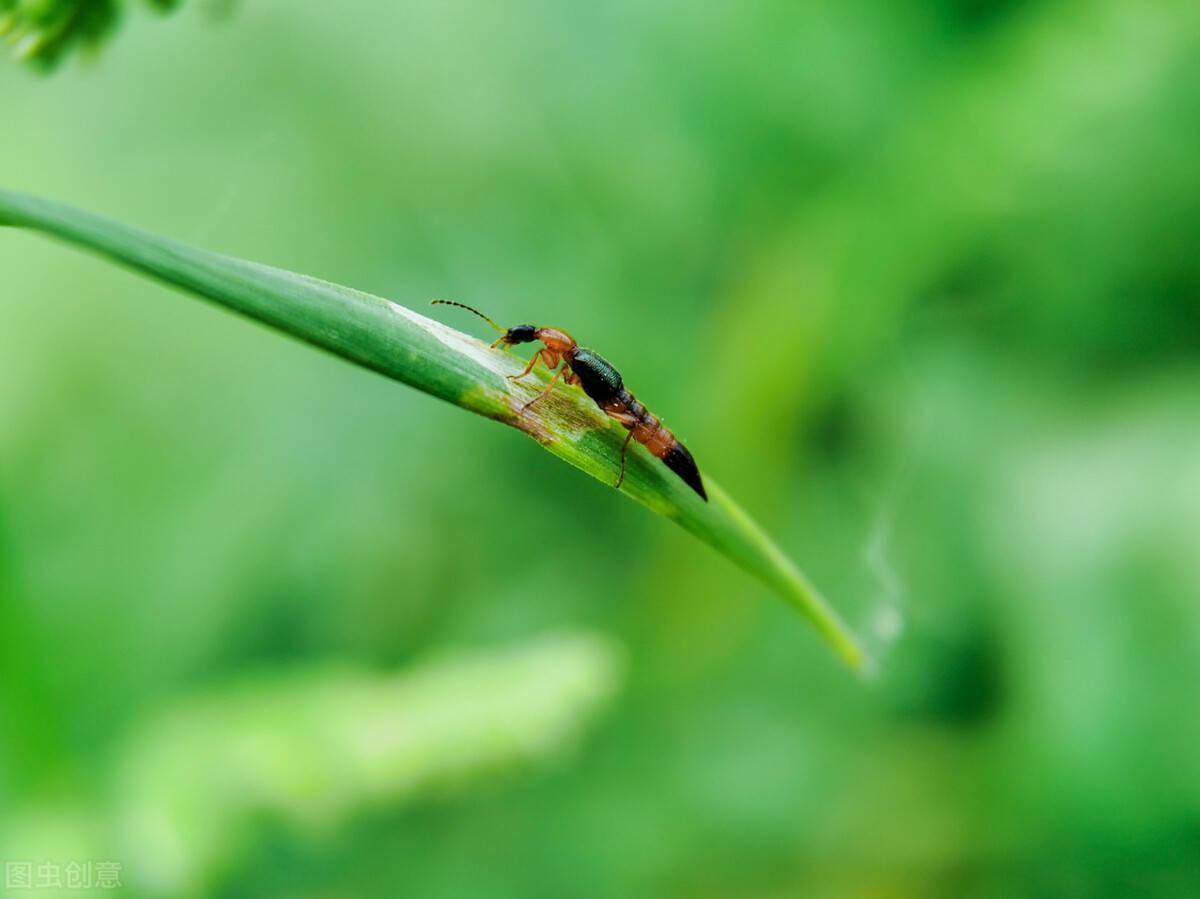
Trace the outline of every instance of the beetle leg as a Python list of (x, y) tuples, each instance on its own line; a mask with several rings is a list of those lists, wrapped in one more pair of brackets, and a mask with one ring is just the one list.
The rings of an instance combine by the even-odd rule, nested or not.
[(506, 376), (511, 380), (517, 381), (523, 378), (530, 373), (540, 358), (552, 371), (559, 362), (559, 354), (547, 348), (543, 348), (534, 354), (530, 359), (526, 367), (520, 374)]
[(506, 376), (511, 380), (516, 381), (521, 379), (528, 375), (541, 357), (541, 352), (540, 350), (532, 356), (524, 370), (520, 374)]
[(622, 446), (620, 474), (613, 488), (619, 488), (623, 482), (625, 471), (626, 455), (629, 444), (633, 437), (635, 428), (638, 423), (637, 417), (626, 411), (615, 409), (611, 410), (605, 409), (606, 414), (628, 429), (628, 433)]
[(626, 457), (626, 452), (634, 432), (630, 429), (622, 446), (620, 461), (620, 473), (614, 487), (619, 489), (623, 481), (625, 475)]
[(552, 379), (544, 390), (531, 400), (526, 403), (521, 407), (522, 413), (540, 400), (552, 391), (557, 380), (568, 368), (564, 365), (556, 371)]

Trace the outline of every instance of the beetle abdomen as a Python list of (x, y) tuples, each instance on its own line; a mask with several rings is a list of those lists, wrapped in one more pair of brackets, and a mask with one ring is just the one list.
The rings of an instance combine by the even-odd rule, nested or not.
[(613, 366), (593, 351), (580, 347), (565, 357), (585, 393), (602, 409), (633, 433), (631, 438), (644, 445), (649, 452), (661, 460), (687, 484), (703, 498), (707, 498), (696, 464), (690, 453), (658, 419), (624, 387), (621, 376)]
[(625, 427), (632, 432), (632, 439), (644, 445), (650, 453), (661, 460), (707, 502), (707, 497), (696, 463), (690, 453), (667, 428), (628, 391), (622, 388), (618, 395), (610, 399), (602, 408), (622, 422)]
[(669, 450), (661, 457), (663, 462), (707, 502), (707, 496), (698, 469), (693, 457), (684, 445), (677, 440), (673, 438), (673, 443)]

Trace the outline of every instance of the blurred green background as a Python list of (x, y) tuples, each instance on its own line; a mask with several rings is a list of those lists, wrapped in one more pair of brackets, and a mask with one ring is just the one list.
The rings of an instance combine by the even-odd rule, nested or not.
[[(602, 4), (247, 0), (217, 19), (194, 4), (165, 19), (137, 7), (95, 59), (69, 58), (50, 76), (0, 61), (0, 181), (221, 251), (360, 287), (416, 308), (441, 295), (476, 304), (500, 321), (557, 324), (603, 352), (840, 607), (881, 660), (868, 684), (847, 674), (791, 610), (699, 543), (502, 429), (82, 254), (20, 232), (0, 231), (0, 861), (119, 860), (126, 895), (520, 897), (1200, 896), (1200, 28), (1193, 0), (860, 0)], [(452, 311), (439, 316), (468, 331), (480, 323)]]

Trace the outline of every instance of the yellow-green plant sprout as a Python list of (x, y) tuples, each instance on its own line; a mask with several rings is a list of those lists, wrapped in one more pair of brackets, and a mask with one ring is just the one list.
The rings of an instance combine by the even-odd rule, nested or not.
[[(199, 249), (45, 199), (0, 190), (0, 223), (43, 232), (159, 279), (472, 412), (522, 430), (555, 456), (611, 486), (618, 478), (620, 453), (627, 432), (578, 390), (561, 384), (542, 402), (523, 408), (545, 386), (546, 376), (525, 384), (508, 379), (524, 367), (516, 357), (391, 301), (311, 277)], [(710, 501), (704, 501), (660, 462), (644, 453), (630, 452), (620, 492), (672, 520), (765, 583), (801, 612), (847, 665), (860, 672), (868, 666), (867, 656), (842, 620), (794, 564), (708, 473), (703, 474)]]

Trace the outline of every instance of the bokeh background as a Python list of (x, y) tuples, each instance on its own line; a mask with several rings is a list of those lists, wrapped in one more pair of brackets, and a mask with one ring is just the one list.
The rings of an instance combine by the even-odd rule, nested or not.
[(0, 860), (36, 865), (118, 859), (126, 895), (520, 897), (1198, 896), (1200, 889), (1200, 8), (1191, 0), (892, 0), (558, 3), (244, 1), (221, 15), (193, 3), (164, 18), (135, 5), (98, 55), (68, 54), (51, 74), (0, 61), (0, 181), (214, 249), (357, 286), (417, 308), (442, 295), (477, 304), (499, 320), (559, 324), (604, 354), (688, 442), (701, 464), (757, 515), (869, 642), (880, 664), (866, 684), (847, 674), (788, 607), (684, 533), (557, 462), (520, 436), (72, 250), (14, 231), (0, 232)]

